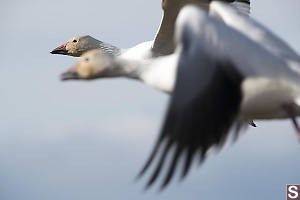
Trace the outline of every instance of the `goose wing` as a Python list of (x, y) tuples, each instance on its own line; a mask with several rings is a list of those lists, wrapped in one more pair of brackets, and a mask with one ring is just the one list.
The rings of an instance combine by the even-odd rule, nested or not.
[[(176, 23), (176, 36), (178, 48), (176, 51), (180, 52), (176, 82), (164, 123), (159, 137), (153, 150), (140, 175), (143, 175), (154, 161), (157, 157), (157, 164), (147, 186), (151, 186), (156, 181), (165, 165), (168, 165), (167, 172), (162, 184), (162, 188), (168, 185), (174, 174), (179, 163), (183, 164), (182, 177), (186, 176), (195, 157), (199, 157), (200, 163), (204, 160), (208, 150), (213, 147), (217, 147), (221, 148), (225, 141), (233, 124), (237, 119), (239, 112), (241, 102), (244, 94), (241, 90), (241, 83), (249, 77), (258, 76), (269, 77), (277, 79), (296, 80), (299, 82), (299, 74), (295, 74), (288, 68), (283, 60), (275, 56), (258, 43), (252, 40), (246, 36), (215, 18), (208, 16), (206, 12), (194, 6), (186, 6), (180, 13)], [(167, 164), (166, 159), (172, 160)]]
[[(178, 14), (180, 10), (184, 5), (191, 4), (196, 4), (202, 8), (208, 11), (211, 0), (162, 0), (163, 15), (162, 20), (154, 41), (152, 49), (152, 52), (154, 56), (166, 55), (171, 53), (175, 50), (174, 41), (174, 37), (175, 22)], [(250, 12), (250, 0), (222, 0), (231, 4), (235, 7), (242, 13), (248, 15)]]
[(251, 18), (242, 14), (232, 7), (231, 6), (227, 6), (222, 2), (215, 1), (210, 4), (209, 12), (212, 16), (216, 16), (220, 18), (228, 25), (234, 28), (250, 38), (251, 39), (263, 45), (265, 48), (276, 56), (278, 56), (286, 60), (290, 59), (300, 61), (300, 59), (298, 55), (289, 45), (276, 35), (260, 24)]

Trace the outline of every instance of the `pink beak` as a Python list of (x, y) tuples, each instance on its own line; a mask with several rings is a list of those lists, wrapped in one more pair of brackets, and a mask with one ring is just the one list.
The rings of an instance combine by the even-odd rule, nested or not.
[(78, 73), (77, 72), (78, 64), (75, 64), (75, 65), (65, 72), (61, 74), (61, 80), (65, 81), (66, 80), (79, 79)]
[(56, 48), (49, 53), (53, 54), (57, 54), (66, 55), (68, 54), (68, 51), (66, 49), (66, 43)]

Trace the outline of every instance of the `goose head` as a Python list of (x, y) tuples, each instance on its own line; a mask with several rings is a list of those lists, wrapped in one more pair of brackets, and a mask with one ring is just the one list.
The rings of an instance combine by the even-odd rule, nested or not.
[(78, 35), (80, 36), (75, 36), (69, 39), (66, 43), (61, 45), (50, 52), (51, 54), (55, 54), (66, 55), (77, 57), (81, 56), (82, 54), (90, 50), (94, 49), (101, 48), (101, 44), (103, 44), (104, 43), (88, 35)]
[(61, 75), (61, 80), (79, 80), (77, 79), (86, 80), (90, 80), (100, 78), (117, 76), (117, 69), (115, 68), (116, 64), (114, 60), (114, 56), (106, 53), (100, 50), (92, 50), (83, 54), (75, 65)]

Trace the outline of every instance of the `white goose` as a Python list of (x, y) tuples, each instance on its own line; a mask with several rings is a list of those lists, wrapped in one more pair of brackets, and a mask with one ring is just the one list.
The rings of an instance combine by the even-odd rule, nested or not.
[[(73, 37), (68, 40), (65, 44), (61, 45), (49, 53), (56, 54), (66, 55), (78, 57), (84, 53), (90, 50), (95, 49), (100, 49), (106, 53), (128, 59), (134, 59), (136, 60), (147, 59), (163, 55), (167, 55), (174, 52), (175, 47), (174, 42), (174, 38), (175, 22), (180, 9), (185, 5), (189, 3), (193, 3), (208, 11), (212, 12), (209, 8), (210, 0), (162, 0), (162, 7), (164, 11), (161, 23), (155, 38), (154, 41), (150, 41), (141, 43), (135, 46), (128, 49), (121, 49), (113, 45), (98, 40), (88, 35), (82, 35)], [(229, 3), (236, 8), (241, 13), (248, 16), (250, 12), (250, 0), (222, 0), (225, 2)], [(172, 89), (167, 90), (163, 87), (162, 89), (158, 87), (158, 89), (164, 92), (171, 93)], [(251, 126), (256, 127), (256, 124), (251, 120), (247, 121)]]
[[(206, 10), (209, 10), (209, 4), (212, 0), (162, 0), (163, 15), (160, 26), (154, 40), (152, 41), (144, 42), (137, 45), (128, 49), (121, 49), (115, 46), (98, 40), (88, 35), (75, 36), (71, 38), (64, 44), (54, 49), (49, 53), (55, 54), (59, 54), (72, 56), (79, 57), (84, 53), (89, 50), (96, 49), (100, 49), (107, 53), (119, 56), (130, 59), (142, 59), (154, 57), (162, 55), (172, 54), (175, 48), (174, 45), (174, 32), (175, 22), (180, 9), (185, 5), (189, 3), (194, 3)], [(242, 13), (249, 16), (250, 10), (250, 0), (220, 0), (226, 2), (227, 2), (236, 7)]]
[[(131, 60), (101, 53), (101, 51), (94, 50), (83, 55), (78, 64), (62, 75), (62, 80), (75, 79), (93, 79), (105, 77), (113, 77), (124, 76), (142, 81), (152, 86), (167, 91), (173, 91), (169, 107), (161, 133), (150, 157), (140, 174), (144, 174), (152, 163), (155, 157), (160, 156), (156, 168), (149, 181), (148, 186), (152, 185), (158, 177), (169, 154), (173, 157), (161, 188), (167, 186), (176, 170), (178, 162), (184, 162), (182, 177), (186, 176), (196, 155), (201, 157), (201, 163), (205, 158), (207, 151), (212, 147), (222, 147), (234, 122), (240, 119), (280, 119), (291, 118), (300, 138), (300, 131), (295, 117), (300, 115), (300, 57), (283, 41), (255, 21), (240, 14), (226, 4), (219, 2), (213, 2), (210, 7), (213, 14), (218, 16), (222, 15), (238, 17), (240, 25), (236, 24), (236, 29), (229, 26), (195, 6), (187, 6), (182, 9), (176, 23), (176, 51), (171, 55), (145, 60)], [(246, 23), (252, 26), (246, 32)], [(257, 32), (264, 33), (262, 38), (260, 34), (255, 36)]]

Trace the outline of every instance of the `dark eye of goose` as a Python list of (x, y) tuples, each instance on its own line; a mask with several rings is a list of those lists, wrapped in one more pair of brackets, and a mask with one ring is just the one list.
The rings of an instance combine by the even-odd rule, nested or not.
[(88, 62), (89, 60), (89, 58), (85, 58), (85, 61)]
[(77, 43), (77, 40), (75, 39), (74, 38), (73, 43)]

